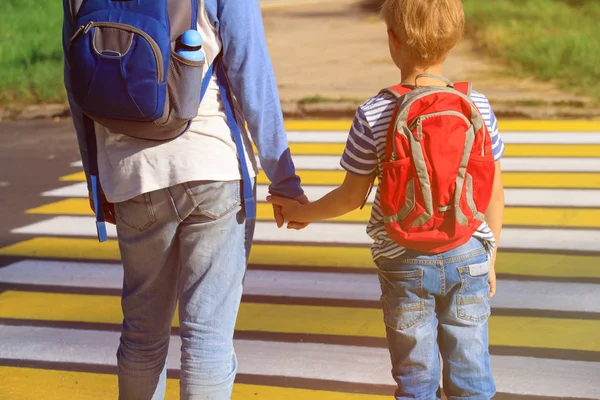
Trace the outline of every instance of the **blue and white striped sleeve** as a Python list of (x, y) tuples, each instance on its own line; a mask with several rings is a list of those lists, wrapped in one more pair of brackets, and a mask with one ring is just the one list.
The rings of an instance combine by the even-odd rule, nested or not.
[(378, 165), (377, 152), (373, 135), (371, 130), (361, 109), (359, 107), (354, 119), (340, 164), (348, 172), (362, 176), (368, 176), (375, 172)]
[(498, 122), (488, 99), (483, 94), (473, 91), (471, 95), (472, 98), (482, 115), (485, 122), (492, 141), (492, 151), (495, 161), (499, 161), (503, 156), (505, 149), (504, 143), (499, 133)]
[(492, 108), (490, 107), (490, 118), (486, 120), (486, 124), (492, 140), (492, 152), (494, 156), (495, 161), (499, 161), (502, 157), (505, 150), (505, 146), (503, 141), (499, 133), (498, 123)]

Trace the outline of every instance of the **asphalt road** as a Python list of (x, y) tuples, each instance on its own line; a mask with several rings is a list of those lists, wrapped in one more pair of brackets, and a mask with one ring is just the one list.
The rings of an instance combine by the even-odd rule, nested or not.
[[(122, 272), (113, 228), (107, 244), (97, 244), (75, 139), (70, 120), (42, 121), (0, 123), (0, 380), (0, 399), (116, 399), (115, 355), (121, 318), (119, 299)], [(490, 346), (499, 399), (599, 399), (600, 348), (600, 125), (540, 123), (500, 125), (507, 148), (504, 163), (507, 205), (501, 251), (497, 265), (499, 281), (490, 322)], [(241, 365), (233, 399), (383, 400), (389, 398), (393, 386), (379, 307), (379, 289), (363, 227), (371, 206), (330, 222), (316, 223), (300, 233), (275, 229), (267, 204), (259, 203), (257, 231), (236, 332), (236, 346)], [(319, 197), (343, 179), (338, 160), (344, 145), (348, 123), (317, 121), (287, 124), (290, 146), (310, 199)], [(167, 399), (177, 399), (179, 341), (175, 322), (169, 357), (170, 378)], [(264, 198), (267, 181), (259, 175), (259, 200)], [(570, 128), (571, 132), (550, 132), (561, 126)]]

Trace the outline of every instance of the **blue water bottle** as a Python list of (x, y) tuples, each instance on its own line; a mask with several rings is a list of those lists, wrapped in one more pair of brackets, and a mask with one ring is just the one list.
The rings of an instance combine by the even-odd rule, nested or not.
[(194, 30), (188, 30), (183, 33), (180, 39), (179, 48), (177, 52), (180, 56), (188, 60), (197, 62), (201, 62), (205, 60), (205, 56), (202, 50), (203, 39), (201, 35), (198, 31)]

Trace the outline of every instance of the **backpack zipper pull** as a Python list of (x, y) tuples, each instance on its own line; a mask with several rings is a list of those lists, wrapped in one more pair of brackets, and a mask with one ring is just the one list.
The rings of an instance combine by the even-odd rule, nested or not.
[(94, 23), (91, 21), (90, 21), (85, 25), (81, 25), (77, 30), (72, 36), (70, 39), (70, 43), (72, 43), (81, 33), (86, 34), (88, 33), (91, 28), (92, 28)]
[(85, 26), (83, 32), (85, 34), (87, 34), (92, 27), (93, 27), (94, 23), (93, 21), (89, 21)]

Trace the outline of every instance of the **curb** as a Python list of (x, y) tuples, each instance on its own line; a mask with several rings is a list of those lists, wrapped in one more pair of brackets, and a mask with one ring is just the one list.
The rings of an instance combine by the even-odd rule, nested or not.
[[(600, 119), (600, 108), (572, 107), (550, 105), (546, 106), (534, 106), (514, 105), (501, 103), (493, 106), (497, 119), (518, 120), (595, 120)], [(310, 119), (314, 120), (335, 119), (353, 119), (359, 103), (340, 102), (305, 104), (298, 102), (286, 102), (281, 104), (284, 118), (302, 120)], [(0, 121), (19, 120), (51, 119), (58, 117), (70, 117), (70, 111), (69, 106), (64, 104), (47, 104), (43, 105), (29, 105), (19, 112), (12, 112), (5, 108), (0, 107)]]

